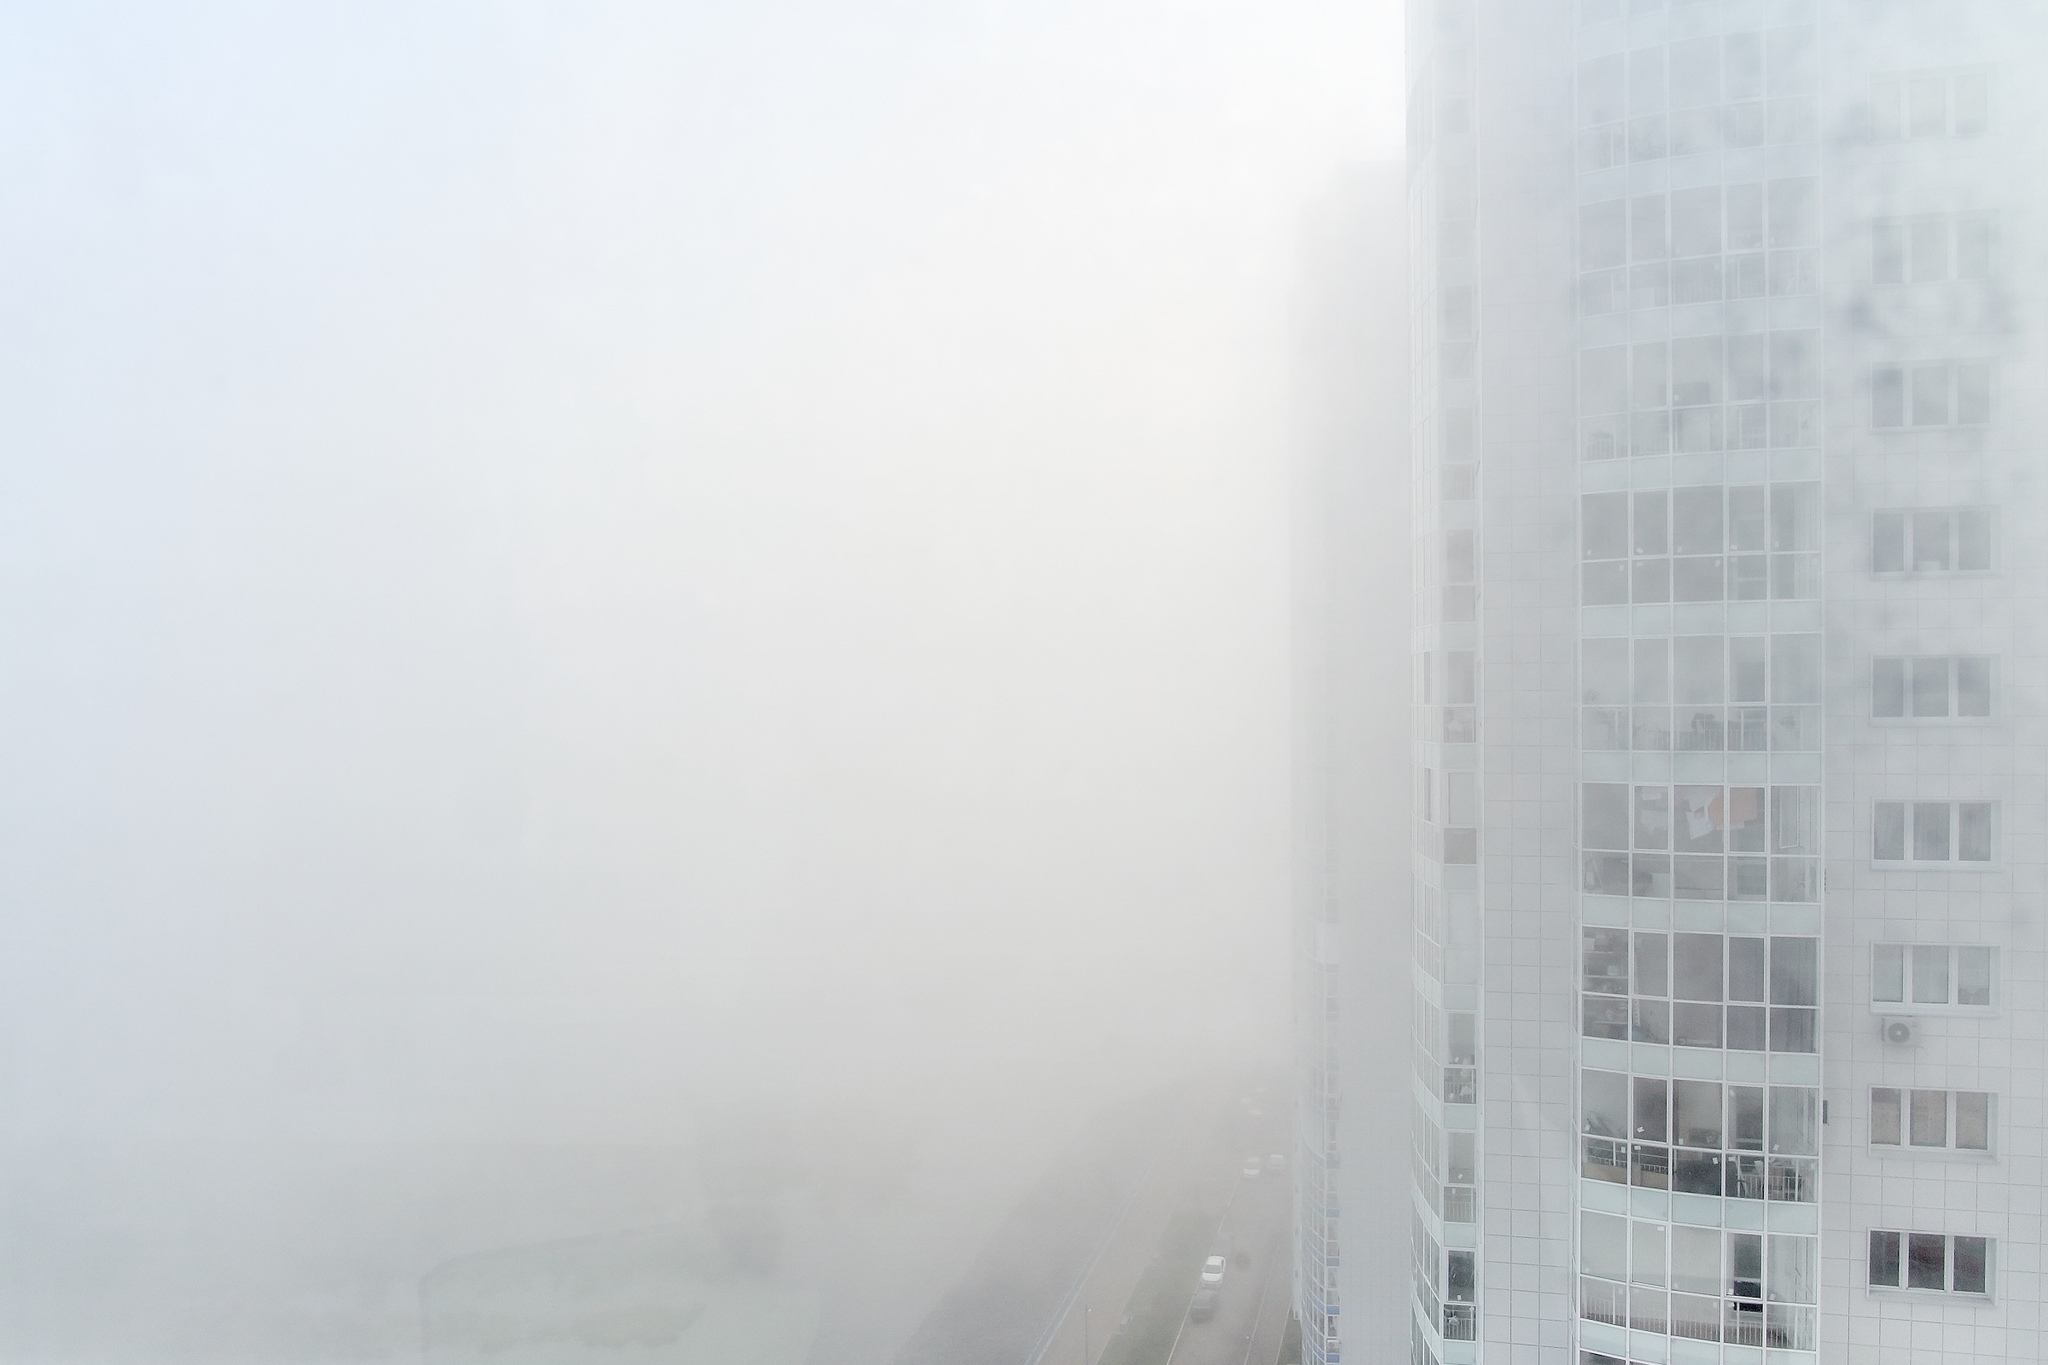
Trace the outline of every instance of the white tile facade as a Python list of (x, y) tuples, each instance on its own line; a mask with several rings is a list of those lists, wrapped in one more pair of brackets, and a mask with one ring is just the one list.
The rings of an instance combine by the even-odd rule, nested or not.
[[(2042, 21), (1998, 0), (1438, 0), (1410, 6), (1410, 179), (1416, 559), (1415, 1361), (1880, 1363), (2048, 1360), (2040, 1324), (2048, 699), (2040, 263), (2048, 234), (2040, 190)], [(1982, 1151), (1955, 1118), (1949, 1145), (1873, 1142), (1872, 1088), (1908, 1108), (1959, 1091), (1990, 1116)], [(1890, 1004), (1873, 968), (1876, 945), (1948, 950)], [(1900, 1234), (1904, 1269), (1889, 1271), (1873, 1232)], [(1880, 1034), (1891, 1018), (1912, 1019), (1910, 1043)]]

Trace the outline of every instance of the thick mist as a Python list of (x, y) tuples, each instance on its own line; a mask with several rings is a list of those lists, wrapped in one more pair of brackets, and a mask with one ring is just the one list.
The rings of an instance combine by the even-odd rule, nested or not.
[(0, 18), (0, 348), (0, 1356), (45, 1362), (422, 1359), (423, 1282), (460, 1285), (466, 1256), (667, 1227), (704, 1255), (803, 1280), (812, 1361), (888, 1361), (1003, 1213), (1111, 1099), (1284, 1061), (1287, 1029), (1289, 323), (1304, 213), (1351, 162), (1392, 152), (1399, 136), (1398, 23), (1390, 5), (659, 6), (9, 7)]

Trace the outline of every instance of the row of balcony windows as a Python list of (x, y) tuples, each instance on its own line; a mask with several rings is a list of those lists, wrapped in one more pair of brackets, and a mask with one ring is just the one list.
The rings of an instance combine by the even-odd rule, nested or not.
[(1818, 901), (1822, 870), (1817, 856), (1721, 856), (1654, 853), (1589, 852), (1582, 854), (1582, 890), (1590, 894), (1644, 898), (1812, 903)]
[[(1656, 556), (1587, 562), (1582, 565), (1582, 605), (1610, 605), (1818, 599), (1822, 594), (1822, 559), (1818, 553), (1672, 556)], [(1472, 619), (1469, 607), (1463, 617), (1446, 614), (1445, 620)]]
[(1822, 709), (1814, 705), (1746, 706), (1588, 706), (1582, 712), (1582, 747), (1588, 751), (1689, 752), (1818, 752), (1822, 746)]
[(1589, 173), (1624, 164), (1732, 150), (1809, 142), (1817, 136), (1818, 114), (1814, 99), (1805, 97), (1792, 97), (1642, 116), (1589, 128), (1581, 134), (1579, 168)]
[(1667, 263), (1657, 262), (1587, 271), (1579, 276), (1579, 310), (1582, 316), (1598, 316), (1664, 307), (1817, 294), (1820, 285), (1818, 252), (1808, 248), (1709, 256)]
[(1643, 1286), (1629, 1286), (1587, 1276), (1580, 1280), (1580, 1315), (1587, 1319), (1637, 1331), (1733, 1345), (1809, 1351), (1816, 1348), (1816, 1310), (1811, 1307), (1754, 1300), (1708, 1298)]
[(1811, 1158), (1751, 1155), (1705, 1151), (1587, 1136), (1582, 1141), (1581, 1175), (1588, 1179), (1649, 1189), (1751, 1200), (1806, 1203), (1816, 1202), (1818, 1187), (1818, 1162)]
[(1748, 450), (1809, 448), (1820, 444), (1821, 404), (1802, 400), (1681, 409), (1676, 414), (1660, 411), (1633, 414), (1614, 413), (1584, 417), (1581, 421), (1581, 454), (1588, 461), (1634, 456), (1654, 456)]

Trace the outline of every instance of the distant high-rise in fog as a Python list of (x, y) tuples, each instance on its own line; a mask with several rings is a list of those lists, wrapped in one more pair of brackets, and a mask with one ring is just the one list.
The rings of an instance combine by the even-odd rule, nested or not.
[[(2044, 752), (2042, 443), (2048, 424), (2040, 388), (2042, 164), (2039, 21), (2014, 4), (1792, 0), (1438, 0), (1410, 6), (1416, 759), (1413, 1297), (1408, 1349), (1422, 1362), (1737, 1363), (2038, 1361), (2048, 1357), (2042, 1298)], [(1348, 1310), (1304, 1331), (1309, 1361), (1362, 1360)]]
[(1398, 163), (1363, 170), (1326, 198), (1313, 220), (1297, 301), (1295, 748), (1294, 942), (1296, 969), (1297, 1110), (1294, 1307), (1299, 1320), (1325, 1351), (1377, 1341), (1379, 1355), (1351, 1355), (1392, 1365), (1405, 1358), (1407, 1337), (1385, 1330), (1407, 1313), (1408, 1144), (1404, 1126), (1387, 1122), (1389, 1100), (1398, 1114), (1410, 1070), (1402, 1047), (1411, 989), (1401, 933), (1408, 898), (1411, 813), (1402, 781), (1409, 745), (1404, 654), (1389, 646), (1406, 626), (1408, 462), (1406, 449), (1405, 192)]

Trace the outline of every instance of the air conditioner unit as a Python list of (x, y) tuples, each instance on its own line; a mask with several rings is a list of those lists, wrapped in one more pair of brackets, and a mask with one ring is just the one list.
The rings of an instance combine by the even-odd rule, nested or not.
[(1897, 1046), (1912, 1046), (1918, 1042), (1919, 1024), (1915, 1019), (1903, 1017), (1889, 1017), (1883, 1019), (1881, 1025), (1881, 1036), (1886, 1043)]

